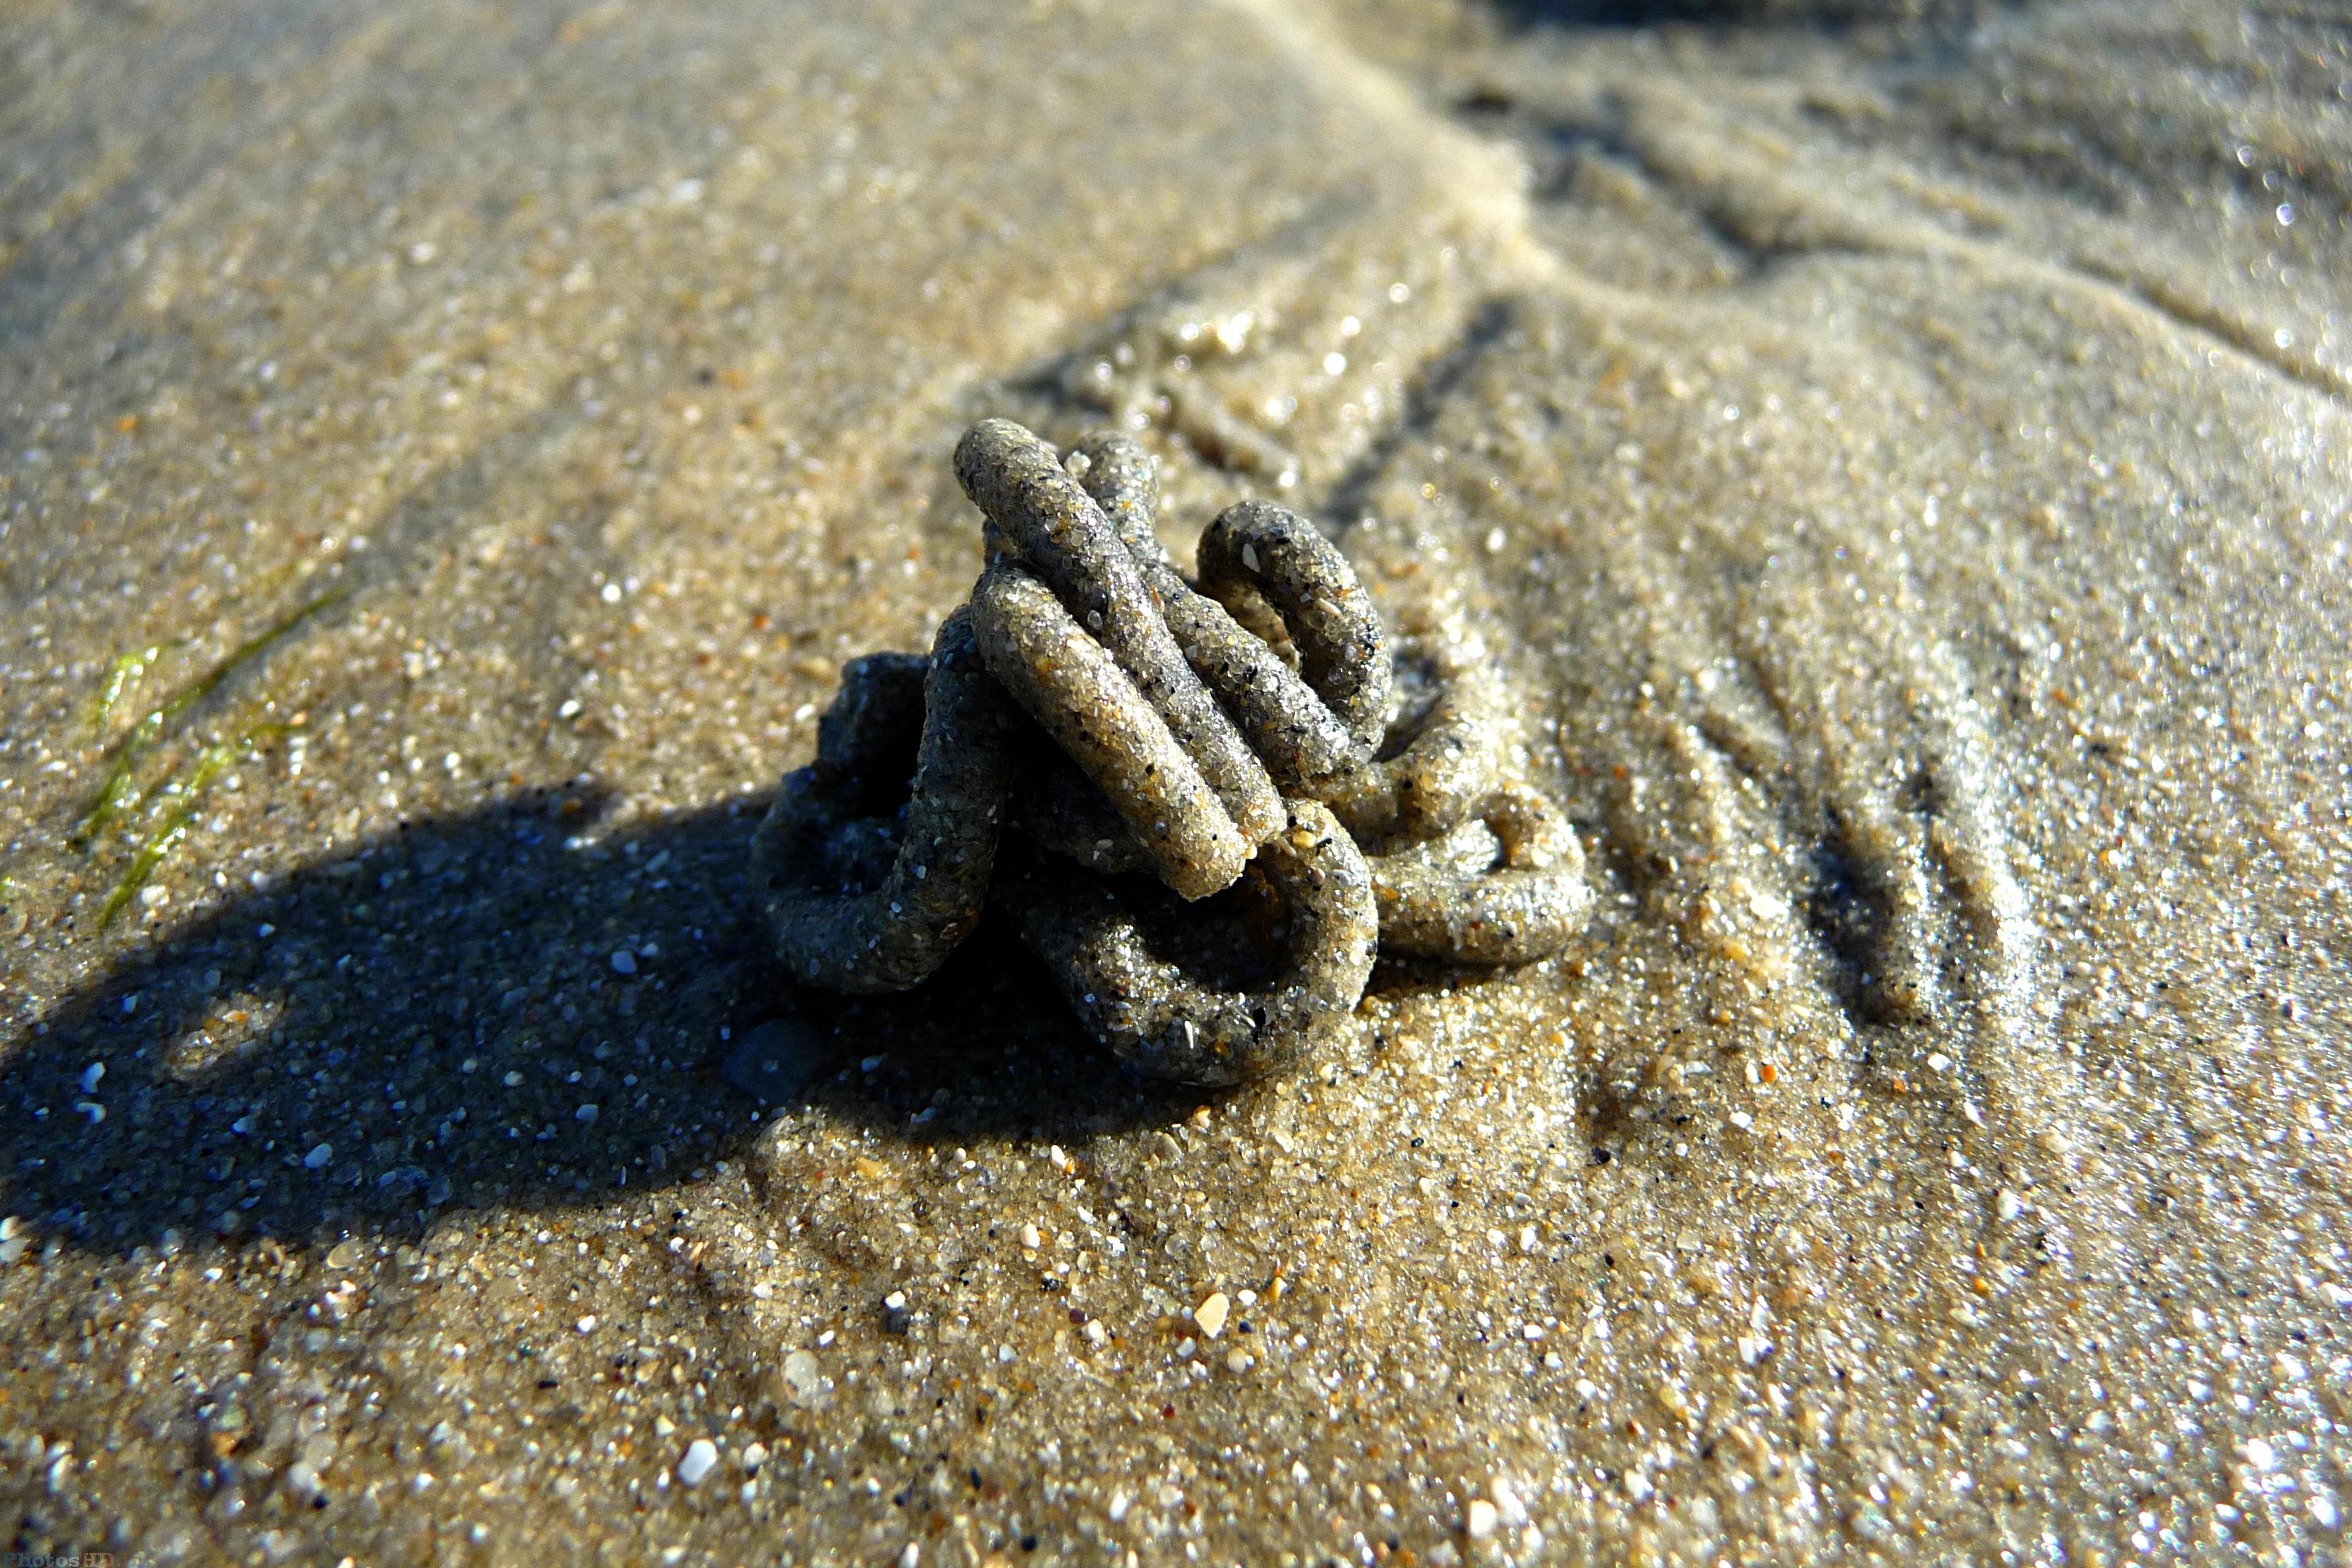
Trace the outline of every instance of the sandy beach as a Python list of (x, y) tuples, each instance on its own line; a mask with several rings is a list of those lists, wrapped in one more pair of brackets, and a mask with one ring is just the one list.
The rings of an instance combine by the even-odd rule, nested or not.
[[(6, 1549), (133, 1563), (922, 1564), (2340, 1562), (2352, 1500), (2347, 907), (2352, 862), (2352, 26), (2340, 10), (2275, 3), (1539, 5), (1440, 0), (309, 6), (284, 0), (45, 0), (0, 17), (0, 1493)], [(1320, 521), (1395, 624), (1458, 614), (1504, 658), (1527, 772), (1568, 808), (1600, 910), (1567, 952), (1517, 970), (1383, 962), (1339, 1051), (1278, 1080), (1212, 1092), (1138, 1079), (1087, 1037), (999, 919), (915, 991), (856, 999), (796, 987), (765, 952), (745, 888), (750, 837), (854, 656), (927, 647), (982, 563), (950, 452), (992, 415), (1063, 443), (1117, 427), (1156, 455), (1176, 555), (1231, 501), (1272, 497)]]

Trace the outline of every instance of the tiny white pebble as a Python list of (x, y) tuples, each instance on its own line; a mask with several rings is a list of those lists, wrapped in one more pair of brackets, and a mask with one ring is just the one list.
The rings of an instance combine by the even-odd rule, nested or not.
[(635, 954), (625, 949), (614, 951), (610, 957), (611, 967), (617, 974), (631, 975), (636, 973), (637, 965)]
[(1506, 1477), (1496, 1476), (1490, 1483), (1489, 1492), (1503, 1521), (1516, 1527), (1526, 1525), (1529, 1520), (1529, 1513)]
[(576, 1324), (577, 1331), (583, 1334), (593, 1332), (600, 1321), (594, 1314), (587, 1314), (579, 1319)]
[(677, 1479), (689, 1488), (698, 1485), (718, 1464), (718, 1453), (715, 1444), (708, 1438), (698, 1438), (689, 1445), (677, 1466)]
[(1193, 1314), (1196, 1322), (1206, 1338), (1214, 1342), (1222, 1333), (1228, 1321), (1230, 1304), (1226, 1296), (1221, 1291), (1212, 1293), (1195, 1308)]
[(886, 1296), (884, 1302), (886, 1308), (894, 1310), (904, 1310), (908, 1304), (908, 1299), (903, 1290), (894, 1290)]
[(1999, 1193), (1996, 1202), (1998, 1218), (2004, 1223), (2014, 1220), (2023, 1210), (2023, 1201), (2015, 1192), (2004, 1189)]
[(909, 1542), (899, 1555), (898, 1562), (898, 1568), (919, 1568), (921, 1556), (921, 1549), (918, 1542)]
[(1467, 1507), (1466, 1531), (1473, 1540), (1483, 1540), (1492, 1536), (1499, 1524), (1499, 1513), (1495, 1505), (1486, 1499), (1475, 1499)]
[(1021, 1246), (1025, 1249), (1033, 1251), (1040, 1249), (1043, 1245), (1043, 1237), (1037, 1226), (1033, 1224), (1024, 1224), (1020, 1233)]

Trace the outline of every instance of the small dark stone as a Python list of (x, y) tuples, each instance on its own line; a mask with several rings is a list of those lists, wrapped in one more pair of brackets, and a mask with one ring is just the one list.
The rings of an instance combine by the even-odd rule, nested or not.
[(827, 1056), (826, 1044), (814, 1027), (797, 1017), (778, 1017), (745, 1031), (726, 1051), (719, 1066), (722, 1079), (767, 1106), (793, 1098), (823, 1068)]

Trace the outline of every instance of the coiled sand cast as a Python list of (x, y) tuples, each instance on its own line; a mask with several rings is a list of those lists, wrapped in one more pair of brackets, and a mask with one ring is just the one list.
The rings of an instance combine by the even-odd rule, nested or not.
[(1486, 965), (1524, 963), (1557, 952), (1582, 927), (1592, 906), (1577, 836), (1548, 796), (1505, 773), (1507, 722), (1499, 675), (1473, 640), (1437, 631), (1393, 647), (1347, 558), (1306, 519), (1262, 500), (1230, 507), (1203, 532), (1189, 582), (1156, 537), (1153, 460), (1129, 438), (1097, 434), (1063, 458), (1018, 424), (989, 419), (967, 431), (954, 455), (959, 481), (984, 516), (987, 562), (969, 604), (943, 623), (929, 657), (880, 653), (847, 664), (810, 765), (792, 773), (752, 843), (752, 889), (778, 960), (805, 984), (850, 994), (907, 990), (929, 977), (995, 902), (1088, 1029), (1138, 1071), (1179, 1081), (1224, 1085), (1283, 1069), (1316, 1054), (1349, 1027), (1379, 951)]

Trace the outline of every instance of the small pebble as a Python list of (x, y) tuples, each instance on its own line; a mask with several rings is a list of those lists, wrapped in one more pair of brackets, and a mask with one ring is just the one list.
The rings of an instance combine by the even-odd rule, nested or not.
[(304, 1167), (315, 1171), (324, 1167), (331, 1163), (333, 1157), (332, 1144), (322, 1142), (310, 1150), (303, 1158)]
[(1485, 1540), (1494, 1534), (1499, 1523), (1499, 1511), (1492, 1502), (1485, 1499), (1475, 1499), (1467, 1507), (1466, 1531), (1473, 1540)]
[(799, 1093), (826, 1064), (826, 1041), (813, 1026), (796, 1017), (770, 1019), (743, 1033), (722, 1058), (719, 1072), (727, 1082), (765, 1104), (774, 1104)]
[(1205, 1338), (1214, 1342), (1222, 1333), (1229, 1318), (1230, 1304), (1223, 1292), (1213, 1292), (1199, 1304), (1192, 1315)]
[(611, 968), (617, 973), (623, 975), (634, 975), (637, 970), (637, 963), (635, 954), (625, 948), (614, 952), (610, 956)]
[(718, 1453), (715, 1444), (708, 1438), (697, 1438), (688, 1447), (677, 1467), (677, 1479), (689, 1488), (698, 1485), (718, 1464)]

